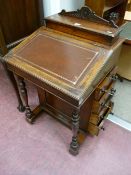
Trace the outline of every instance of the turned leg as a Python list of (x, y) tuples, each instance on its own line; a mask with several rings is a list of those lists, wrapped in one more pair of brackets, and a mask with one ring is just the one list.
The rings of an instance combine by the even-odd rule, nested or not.
[(18, 87), (13, 73), (7, 69), (6, 64), (3, 62), (2, 61), (3, 66), (8, 78), (9, 78), (10, 81), (15, 91), (16, 96), (17, 96), (18, 103), (18, 107), (17, 107), (20, 112), (24, 112), (25, 111), (25, 107), (24, 106), (21, 98), (20, 95)]
[(8, 71), (8, 75), (10, 79), (15, 90), (16, 95), (18, 100), (18, 107), (17, 108), (20, 112), (24, 112), (25, 111), (25, 107), (24, 106), (21, 98), (20, 95), (18, 87), (13, 73), (10, 71)]
[[(3, 66), (8, 77), (12, 84), (16, 94), (18, 101), (18, 109), (20, 112), (24, 112), (25, 111), (25, 107), (24, 107), (20, 96), (18, 87), (16, 81), (12, 72), (8, 70), (6, 65), (5, 62), (2, 62)], [(0, 47), (2, 51), (3, 57), (6, 53), (7, 54), (8, 51), (5, 43), (4, 37), (1, 26), (0, 27)]]
[(24, 80), (22, 77), (16, 76), (18, 83), (20, 89), (21, 95), (23, 98), (25, 105), (25, 112), (26, 110), (25, 116), (26, 114), (26, 119), (30, 122), (32, 122), (32, 116), (33, 114), (28, 103), (28, 97), (26, 88)]
[(69, 152), (73, 155), (77, 155), (79, 150), (78, 136), (79, 126), (79, 120), (80, 116), (79, 118), (79, 113), (80, 112), (76, 111), (72, 114), (72, 129), (73, 135), (72, 140), (70, 146)]

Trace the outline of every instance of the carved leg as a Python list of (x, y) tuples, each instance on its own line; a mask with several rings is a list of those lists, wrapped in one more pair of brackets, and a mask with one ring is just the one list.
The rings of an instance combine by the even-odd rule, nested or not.
[(72, 140), (70, 146), (69, 152), (73, 155), (77, 155), (79, 150), (78, 136), (79, 126), (79, 113), (80, 112), (76, 111), (72, 114), (72, 127), (73, 135)]
[(27, 91), (25, 85), (24, 79), (22, 77), (16, 76), (16, 78), (17, 78), (20, 89), (21, 95), (22, 96), (25, 103), (25, 107), (26, 113), (25, 113), (27, 121), (30, 121), (28, 122), (32, 123), (32, 118), (33, 114), (29, 106), (28, 102), (28, 98)]
[(25, 108), (23, 104), (22, 100), (20, 96), (18, 87), (13, 73), (7, 69), (6, 65), (3, 61), (2, 64), (7, 75), (15, 91), (17, 97), (18, 103), (18, 107), (17, 107), (20, 112), (24, 112), (25, 110)]

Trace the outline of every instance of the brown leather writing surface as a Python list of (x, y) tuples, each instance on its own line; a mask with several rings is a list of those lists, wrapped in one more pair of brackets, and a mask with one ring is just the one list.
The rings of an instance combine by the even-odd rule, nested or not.
[(98, 52), (92, 50), (87, 48), (82, 47), (78, 45), (58, 39), (42, 34), (39, 34), (34, 38), (26, 45), (21, 49), (16, 52), (16, 56), (43, 70), (49, 74), (53, 75), (55, 77), (62, 79), (71, 83), (72, 84), (76, 84), (79, 79), (87, 70), (92, 61), (95, 59), (98, 54)]

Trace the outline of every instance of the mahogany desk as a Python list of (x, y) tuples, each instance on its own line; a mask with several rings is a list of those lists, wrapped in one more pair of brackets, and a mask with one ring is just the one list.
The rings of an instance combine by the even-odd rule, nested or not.
[[(39, 112), (43, 110), (56, 117), (69, 127), (72, 127), (73, 134), (70, 146), (70, 153), (74, 155), (78, 154), (79, 144), (81, 144), (84, 139), (86, 134), (89, 133), (93, 135), (98, 135), (99, 131), (102, 127), (104, 118), (110, 113), (114, 103), (110, 101), (115, 91), (113, 88), (116, 70), (115, 68), (123, 40), (119, 39), (111, 46), (96, 45), (96, 43), (91, 43), (86, 40), (79, 37), (67, 34), (43, 27), (40, 28), (3, 58), (7, 65), (8, 69), (14, 73), (17, 79), (21, 95), (22, 95), (25, 103), (26, 113), (26, 118), (29, 122), (33, 122)], [(31, 111), (28, 101), (27, 93), (24, 81), (24, 78), (36, 85), (40, 101), (40, 105), (33, 111)]]

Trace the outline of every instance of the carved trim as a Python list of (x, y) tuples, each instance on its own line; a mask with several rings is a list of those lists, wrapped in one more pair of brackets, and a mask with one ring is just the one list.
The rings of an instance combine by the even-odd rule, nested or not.
[(92, 11), (88, 6), (86, 6), (82, 7), (79, 11), (79, 9), (76, 11), (67, 12), (64, 10), (63, 10), (58, 14), (60, 15), (74, 17), (86, 20), (92, 21), (97, 23), (106, 24), (104, 25), (109, 25), (115, 28), (119, 28), (118, 27), (112, 19), (109, 21), (95, 14), (96, 13)]

